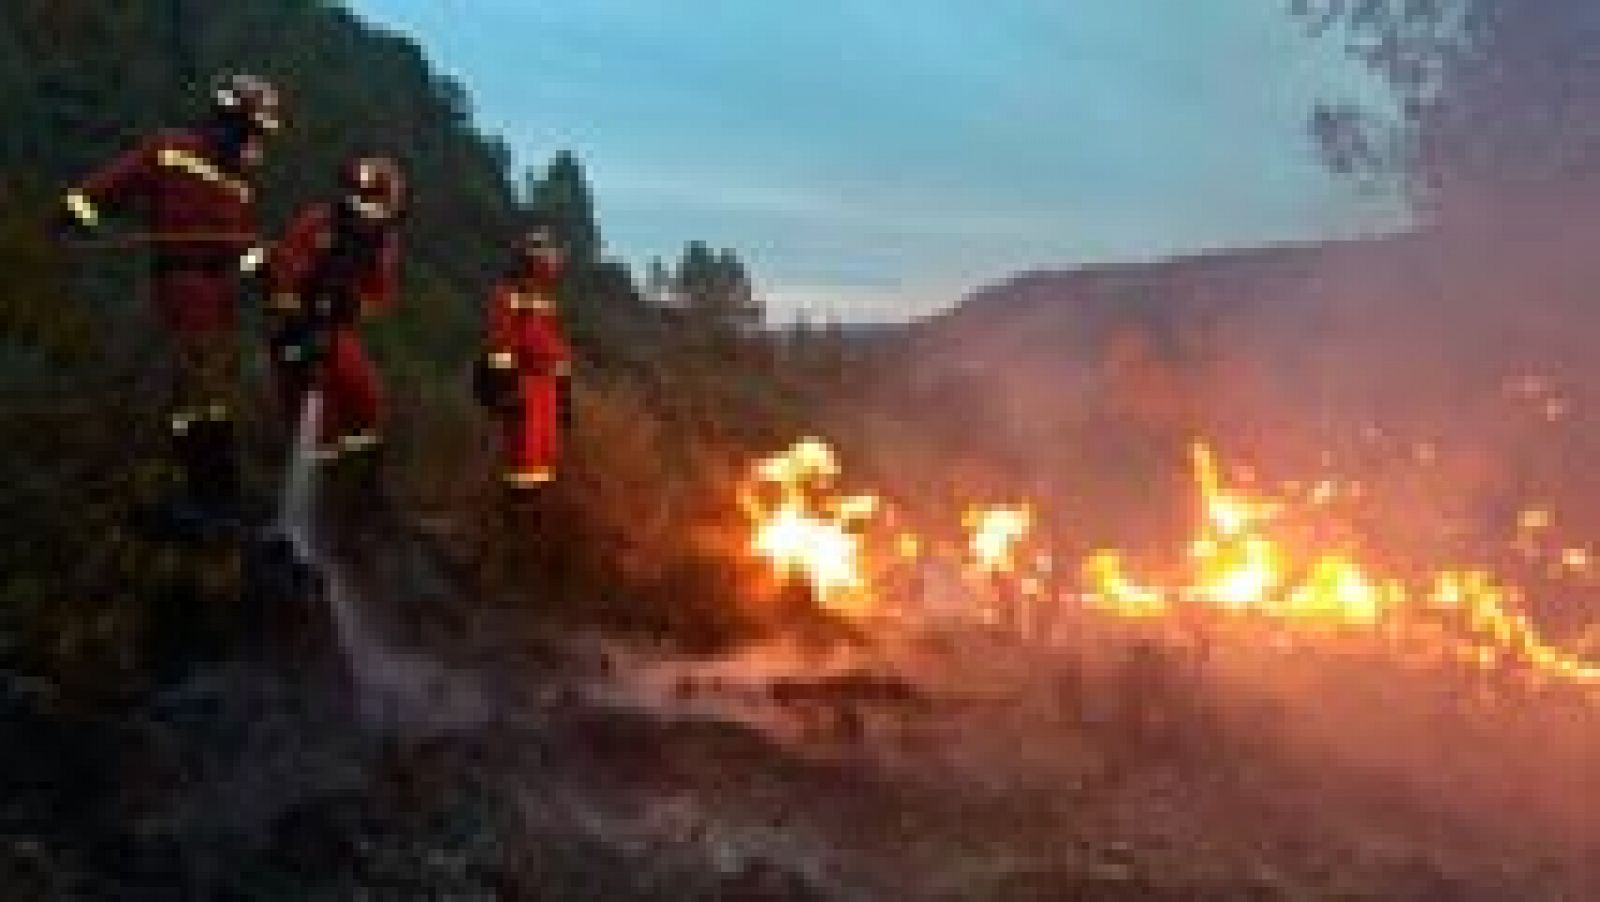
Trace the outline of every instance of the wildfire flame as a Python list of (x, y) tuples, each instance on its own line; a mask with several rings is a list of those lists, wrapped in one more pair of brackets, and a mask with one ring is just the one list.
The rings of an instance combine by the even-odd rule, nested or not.
[(1012, 573), (1016, 570), (1018, 549), (1031, 530), (1033, 518), (1032, 511), (1025, 507), (973, 508), (967, 512), (966, 523), (970, 532), (969, 547), (973, 562), (980, 572), (988, 574)]
[(743, 497), (746, 511), (757, 523), (751, 543), (752, 551), (767, 561), (781, 579), (804, 579), (821, 605), (844, 614), (860, 613), (871, 600), (862, 560), (862, 542), (857, 525), (877, 512), (878, 498), (868, 495), (836, 497), (831, 494), (831, 485), (840, 472), (832, 447), (816, 439), (804, 439), (782, 454), (757, 463)]
[[(1600, 665), (1550, 643), (1525, 613), (1521, 592), (1483, 569), (1447, 567), (1409, 579), (1377, 572), (1346, 547), (1300, 547), (1285, 538), (1292, 506), (1285, 501), (1253, 495), (1225, 483), (1211, 447), (1199, 442), (1192, 447), (1192, 463), (1201, 516), (1178, 573), (1159, 580), (1140, 577), (1125, 551), (1098, 549), (1080, 563), (1081, 586), (1044, 600), (1055, 605), (1077, 605), (1134, 621), (1197, 614), (1256, 625), (1275, 639), (1357, 633), (1382, 641), (1399, 660), (1479, 669), (1520, 677), (1534, 686), (1554, 681), (1600, 689)], [(833, 495), (839, 468), (832, 449), (818, 439), (808, 439), (757, 465), (744, 497), (754, 525), (752, 547), (781, 578), (804, 578), (825, 607), (852, 616), (870, 616), (889, 606), (867, 577), (877, 563), (861, 532), (881, 507), (876, 495)], [(966, 515), (968, 565), (993, 581), (1015, 580), (1015, 590), (1039, 600), (1052, 557), (1029, 548), (1036, 514), (1030, 506), (972, 507)], [(930, 545), (914, 533), (901, 531), (882, 551), (883, 562), (919, 567)], [(1549, 530), (1554, 517), (1545, 509), (1530, 509), (1518, 519), (1522, 534)], [(1588, 551), (1571, 547), (1558, 552), (1557, 558), (1573, 572), (1589, 567)], [(1312, 510), (1326, 506), (1333, 490), (1315, 487), (1305, 499)]]

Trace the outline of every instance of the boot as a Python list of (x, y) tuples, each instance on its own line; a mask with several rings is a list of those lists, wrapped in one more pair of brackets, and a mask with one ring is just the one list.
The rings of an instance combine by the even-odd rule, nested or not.
[(347, 456), (348, 470), (348, 484), (353, 500), (365, 514), (369, 522), (390, 522), (396, 516), (397, 508), (384, 476), (385, 466), (385, 453), (383, 444), (374, 444), (366, 447), (350, 451)]
[(190, 495), (210, 530), (220, 535), (230, 535), (242, 531), (245, 518), (244, 503), (235, 430), (232, 421), (208, 419), (196, 422), (190, 429), (194, 463), (189, 474)]
[(548, 511), (548, 500), (545, 486), (507, 486), (503, 497), (502, 516), (503, 526), (507, 534), (518, 535), (527, 538), (542, 538)]
[(367, 547), (394, 533), (396, 509), (383, 477), (383, 454), (381, 444), (345, 451), (330, 468), (325, 483), (325, 513), (331, 537), (346, 553), (363, 554)]
[(200, 422), (185, 418), (175, 418), (172, 427), (170, 458), (176, 473), (175, 483), (161, 498), (140, 507), (136, 514), (136, 527), (155, 541), (197, 545), (205, 540), (207, 519), (201, 498), (207, 457), (207, 440)]
[(528, 551), (537, 532), (537, 508), (532, 491), (502, 486), (502, 491), (488, 517), (483, 548), (487, 595), (511, 603), (531, 573), (537, 571), (528, 560)]
[(510, 558), (508, 568), (519, 582), (549, 589), (559, 580), (562, 562), (552, 535), (557, 526), (557, 515), (550, 485), (507, 488), (502, 514), (503, 544)]

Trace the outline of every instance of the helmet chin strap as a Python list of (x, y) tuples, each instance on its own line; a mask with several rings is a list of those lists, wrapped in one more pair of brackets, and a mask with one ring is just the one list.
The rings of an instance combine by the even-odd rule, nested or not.
[(350, 203), (350, 199), (348, 195), (335, 205), (335, 231), (340, 237), (339, 241), (346, 251), (364, 255), (373, 253), (389, 232), (391, 222), (387, 219), (373, 219), (362, 216)]
[(522, 276), (544, 285), (551, 285), (559, 280), (563, 272), (563, 264), (537, 255), (531, 255), (524, 258), (521, 262), (520, 268)]
[(209, 141), (222, 162), (231, 167), (238, 167), (242, 162), (244, 149), (250, 138), (250, 129), (235, 117), (227, 115), (217, 115), (207, 130)]
[(344, 194), (335, 206), (339, 221), (342, 227), (355, 233), (370, 236), (382, 235), (392, 227), (393, 217), (388, 215), (378, 216), (370, 215), (362, 210), (363, 201), (353, 195)]
[(386, 223), (391, 218), (381, 205), (367, 201), (356, 195), (346, 194), (343, 205), (354, 217), (374, 225), (380, 225)]

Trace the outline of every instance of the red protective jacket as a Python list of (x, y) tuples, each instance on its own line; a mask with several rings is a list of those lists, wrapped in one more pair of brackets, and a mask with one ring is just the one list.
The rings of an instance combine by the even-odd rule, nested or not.
[(336, 214), (331, 204), (314, 204), (301, 211), (292, 222), (272, 256), (268, 272), (268, 285), (274, 298), (292, 297), (311, 299), (323, 294), (352, 302), (357, 312), (365, 314), (385, 313), (390, 309), (398, 292), (400, 251), (398, 237), (392, 231), (376, 239), (378, 245), (371, 253), (346, 266), (334, 259), (336, 241)]
[(68, 209), (85, 225), (98, 225), (104, 209), (141, 211), (153, 238), (155, 269), (153, 299), (165, 324), (181, 332), (233, 329), (236, 313), (238, 275), (248, 253), (256, 245), (253, 188), (243, 175), (220, 165), (209, 141), (201, 133), (186, 131), (161, 132), (91, 175), (67, 196)]
[(490, 367), (515, 370), (517, 375), (519, 410), (503, 419), (503, 475), (508, 484), (518, 487), (536, 486), (552, 480), (560, 446), (561, 393), (570, 369), (572, 354), (561, 327), (550, 281), (527, 275), (506, 280), (496, 285), (489, 305), (486, 350)]

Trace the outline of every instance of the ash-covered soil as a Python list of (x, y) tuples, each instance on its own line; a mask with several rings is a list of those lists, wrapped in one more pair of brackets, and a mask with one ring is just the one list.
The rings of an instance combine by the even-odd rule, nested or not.
[[(83, 712), (59, 709), (49, 687), (14, 677), (4, 683), (0, 879), (11, 898), (851, 899), (1573, 899), (1600, 893), (1585, 816), (1596, 787), (1593, 775), (1523, 765), (1552, 751), (1535, 744), (1541, 730), (1588, 728), (1507, 717), (1515, 744), (1495, 744), (1492, 707), (1433, 714), (1427, 749), (1398, 728), (1420, 717), (1401, 700), (1420, 693), (1386, 678), (1352, 679), (1317, 665), (1280, 663), (1296, 696), (1220, 695), (1232, 674), (1193, 672), (1180, 660), (1128, 669), (1120, 650), (1027, 649), (1002, 636), (886, 635), (869, 646), (807, 648), (781, 643), (715, 659), (680, 658), (559, 632), (533, 636), (480, 624), (490, 641), (473, 657), (389, 656), (381, 685), (329, 672), (240, 664), (212, 667), (171, 688)], [(1300, 720), (1288, 703), (1318, 696), (1329, 719)], [(392, 671), (408, 660), (427, 671), (408, 691)], [(1349, 748), (1327, 739), (1342, 721)]]

